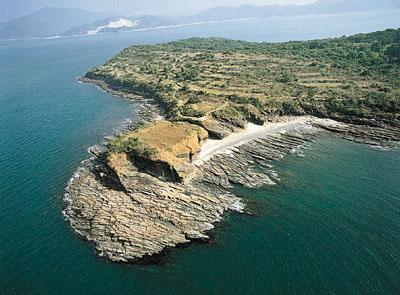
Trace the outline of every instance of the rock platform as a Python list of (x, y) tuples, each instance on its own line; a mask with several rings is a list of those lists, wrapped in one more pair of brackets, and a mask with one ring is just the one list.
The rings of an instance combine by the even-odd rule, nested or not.
[(134, 162), (128, 159), (121, 160), (118, 175), (108, 166), (105, 160), (107, 149), (92, 149), (93, 158), (84, 162), (71, 179), (66, 189), (64, 215), (76, 234), (93, 243), (99, 256), (118, 262), (128, 263), (161, 253), (166, 249), (197, 239), (208, 240), (207, 232), (214, 228), (215, 224), (221, 220), (227, 211), (243, 212), (245, 204), (228, 190), (235, 185), (242, 185), (248, 187), (258, 187), (266, 185), (275, 185), (279, 180), (279, 176), (273, 169), (274, 162), (288, 154), (299, 152), (303, 146), (318, 139), (319, 135), (325, 133), (335, 134), (346, 139), (374, 146), (393, 147), (400, 138), (400, 128), (386, 126), (378, 127), (350, 125), (327, 120), (313, 120), (308, 124), (303, 124), (272, 135), (267, 133), (254, 140), (229, 148), (224, 152), (215, 154), (201, 165), (195, 167), (195, 175), (183, 182), (169, 182), (139, 171)]

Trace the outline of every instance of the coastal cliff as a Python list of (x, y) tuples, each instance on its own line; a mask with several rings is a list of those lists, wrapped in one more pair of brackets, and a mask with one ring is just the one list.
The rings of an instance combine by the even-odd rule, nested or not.
[[(280, 179), (273, 167), (275, 161), (290, 153), (300, 153), (302, 147), (315, 140), (322, 134), (329, 133), (353, 141), (377, 147), (393, 148), (400, 139), (398, 88), (399, 65), (396, 58), (385, 56), (400, 33), (395, 30), (368, 35), (320, 41), (277, 44), (260, 44), (218, 39), (194, 39), (153, 46), (136, 46), (128, 48), (101, 67), (90, 70), (82, 79), (115, 94), (137, 100), (144, 106), (141, 123), (108, 141), (105, 147), (91, 150), (93, 157), (82, 164), (66, 187), (64, 215), (75, 232), (94, 244), (99, 255), (117, 262), (130, 262), (161, 253), (168, 248), (197, 239), (208, 240), (207, 232), (229, 211), (246, 212), (245, 202), (229, 191), (235, 185), (254, 187), (276, 184)], [(352, 52), (362, 44), (368, 53), (375, 40), (386, 40), (373, 57), (385, 65), (384, 69), (368, 62), (368, 57), (357, 58), (348, 65), (338, 67), (333, 52), (341, 46)], [(339, 50), (343, 58), (352, 59)]]
[[(248, 187), (260, 187), (266, 185), (274, 185), (281, 180), (278, 174), (273, 168), (275, 161), (290, 153), (301, 153), (302, 147), (315, 140), (328, 130), (347, 139), (375, 146), (394, 147), (394, 140), (400, 140), (400, 130), (392, 128), (387, 129), (362, 127), (344, 124), (329, 120), (310, 117), (282, 118), (277, 122), (258, 127), (254, 133), (250, 128), (221, 140), (209, 141), (202, 146), (212, 151), (204, 155), (197, 153), (193, 155), (194, 161), (190, 163), (190, 158), (184, 157), (185, 164), (191, 167), (191, 173), (174, 178), (166, 177), (168, 171), (174, 167), (175, 160), (163, 162), (163, 168), (155, 169), (154, 158), (135, 158), (126, 153), (115, 154), (112, 147), (100, 152), (92, 151), (94, 157), (79, 168), (67, 187), (65, 197), (66, 205), (64, 213), (71, 226), (77, 234), (94, 243), (99, 256), (118, 262), (133, 262), (139, 259), (162, 253), (170, 247), (189, 242), (194, 239), (209, 240), (208, 231), (214, 228), (214, 224), (222, 219), (226, 211), (246, 212), (245, 201), (234, 195), (228, 190), (235, 185), (242, 185)], [(262, 171), (256, 167), (263, 167)]]

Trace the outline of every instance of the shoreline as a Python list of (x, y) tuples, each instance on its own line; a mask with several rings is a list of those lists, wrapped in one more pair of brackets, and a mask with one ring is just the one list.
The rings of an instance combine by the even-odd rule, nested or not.
[[(262, 125), (257, 125), (249, 122), (246, 127), (238, 132), (234, 132), (222, 139), (207, 139), (202, 146), (199, 154), (193, 164), (199, 166), (217, 154), (228, 153), (230, 149), (240, 146), (254, 140), (258, 139), (264, 135), (271, 135), (287, 131), (292, 127), (297, 127), (303, 125), (310, 125), (312, 122), (325, 119), (320, 119), (310, 116), (302, 116), (298, 117), (281, 117), (275, 122), (267, 122)], [(339, 122), (331, 121), (337, 123)]]
[(78, 82), (81, 83), (91, 85), (96, 87), (100, 90), (115, 97), (120, 98), (127, 99), (138, 103), (138, 108), (141, 108), (138, 112), (138, 118), (135, 120), (139, 122), (138, 123), (155, 121), (165, 118), (164, 111), (157, 101), (144, 97), (138, 94), (132, 94), (122, 90), (115, 89), (110, 86), (105, 82), (101, 80), (97, 80), (88, 78), (83, 76), (78, 77)]
[[(235, 185), (252, 188), (274, 185), (280, 181), (279, 175), (273, 170), (274, 162), (288, 154), (298, 151), (300, 147), (318, 139), (320, 134), (326, 132), (337, 135), (345, 139), (374, 146), (385, 146), (386, 142), (400, 138), (400, 130), (390, 127), (383, 128), (342, 123), (337, 121), (309, 116), (299, 117), (272, 117), (263, 125), (257, 125), (247, 122), (246, 128), (231, 133), (223, 139), (209, 139), (202, 143), (200, 149), (190, 164), (194, 169), (193, 175), (183, 182), (171, 182), (140, 170), (134, 160), (119, 158), (118, 171), (111, 169), (107, 160), (108, 145), (90, 147), (91, 158), (83, 161), (68, 183), (65, 189), (63, 215), (77, 235), (94, 244), (98, 255), (115, 262), (136, 263), (159, 255), (169, 248), (197, 240), (209, 241), (208, 232), (214, 228), (228, 211), (245, 212), (245, 205), (241, 199), (231, 193), (230, 189)], [(138, 112), (138, 121), (127, 129), (134, 130), (141, 122), (150, 123), (162, 119), (163, 108), (156, 101), (110, 87), (103, 81), (81, 78), (81, 82), (90, 83), (113, 95), (137, 101), (143, 112)], [(257, 165), (264, 167), (263, 171), (253, 168)], [(119, 135), (128, 130), (123, 130)]]
[[(185, 23), (181, 23), (151, 27), (136, 29), (132, 28), (131, 30), (123, 30), (116, 32), (121, 34), (127, 33), (142, 32), (175, 28), (215, 24), (235, 22), (252, 21), (274, 19), (281, 19), (288, 18), (288, 16), (270, 16), (268, 17), (255, 17), (237, 18), (218, 20), (201, 21), (197, 21)], [(27, 41), (32, 40), (54, 40), (72, 38), (80, 38), (91, 37), (100, 35), (104, 35), (111, 34), (108, 32), (101, 32), (93, 35), (87, 34), (59, 35), (50, 36), (44, 37), (24, 37), (16, 38), (0, 39), (0, 42)], [(327, 16), (354, 15), (358, 16), (367, 14), (368, 13), (374, 13), (391, 12), (394, 10), (378, 10), (374, 11), (365, 11), (336, 13), (314, 14), (301, 14), (294, 16), (299, 18)], [(291, 40), (287, 40), (285, 41), (273, 41), (278, 43), (281, 42), (287, 42)], [(395, 11), (400, 11), (400, 9), (395, 9)], [(393, 29), (397, 28), (397, 26), (394, 26)], [(337, 37), (341, 37), (339, 33)], [(365, 33), (370, 31), (368, 29)], [(312, 40), (310, 39), (304, 39), (307, 40)]]

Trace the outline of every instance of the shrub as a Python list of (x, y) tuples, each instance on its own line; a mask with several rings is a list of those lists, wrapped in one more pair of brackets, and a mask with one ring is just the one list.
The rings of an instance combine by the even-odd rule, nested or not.
[(280, 83), (289, 83), (294, 81), (294, 78), (289, 72), (285, 71), (283, 72), (277, 77), (276, 81)]
[(304, 114), (304, 111), (300, 104), (297, 100), (288, 100), (290, 101), (286, 101), (282, 102), (282, 110), (283, 114), (288, 115), (300, 115)]
[(110, 151), (112, 152), (119, 153), (123, 152), (128, 154), (131, 155), (144, 157), (148, 158), (157, 154), (156, 150), (147, 146), (141, 141), (137, 138), (133, 137), (126, 139), (119, 137), (115, 139), (110, 143)]
[(213, 112), (212, 114), (214, 118), (220, 121), (224, 121), (229, 122), (237, 126), (241, 126), (242, 125), (244, 120), (244, 116), (238, 109), (231, 105), (223, 109)]
[(229, 95), (228, 97), (231, 102), (240, 104), (244, 104), (248, 102), (248, 98), (244, 97), (234, 94), (233, 95)]
[(195, 104), (200, 102), (200, 98), (199, 97), (195, 95), (191, 95), (188, 100), (188, 104)]
[(205, 116), (205, 113), (201, 111), (193, 109), (192, 105), (185, 105), (181, 111), (181, 113), (183, 116), (192, 117), (201, 117)]
[(386, 49), (385, 55), (386, 54), (390, 60), (396, 61), (400, 61), (400, 44), (394, 44), (390, 46)]

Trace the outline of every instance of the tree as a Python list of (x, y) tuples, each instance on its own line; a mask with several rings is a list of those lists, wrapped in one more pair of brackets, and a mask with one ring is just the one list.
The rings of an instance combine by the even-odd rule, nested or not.
[(385, 55), (386, 54), (390, 60), (399, 61), (400, 61), (400, 44), (394, 44), (390, 46), (386, 49)]

